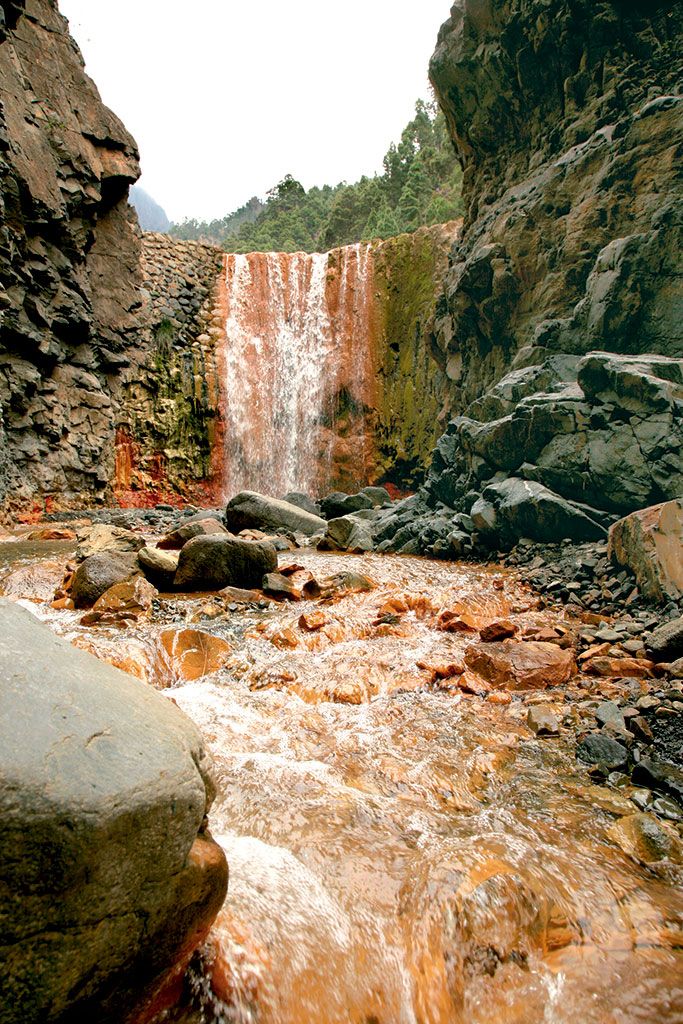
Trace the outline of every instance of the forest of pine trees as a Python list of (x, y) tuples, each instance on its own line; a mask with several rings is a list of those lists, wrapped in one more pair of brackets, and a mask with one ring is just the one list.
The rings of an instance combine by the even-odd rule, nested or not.
[(430, 224), (448, 221), (462, 215), (461, 171), (446, 129), (444, 117), (435, 104), (417, 100), (414, 117), (405, 128), (398, 146), (392, 143), (383, 161), (384, 173), (370, 178), (364, 176), (356, 183), (311, 188), (308, 192), (289, 174), (269, 191), (265, 203), (254, 197), (238, 210), (222, 219), (208, 223), (191, 220), (172, 226), (170, 233), (177, 238), (198, 240), (218, 245), (229, 252), (276, 251), (323, 251), (360, 241), (391, 237)]

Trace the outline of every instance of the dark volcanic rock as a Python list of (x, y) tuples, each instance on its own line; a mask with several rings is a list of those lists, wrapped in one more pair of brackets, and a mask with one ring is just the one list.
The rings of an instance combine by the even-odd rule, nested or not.
[(658, 626), (646, 637), (646, 646), (656, 660), (673, 662), (683, 654), (683, 618), (677, 618)]
[(371, 496), (365, 493), (347, 494), (340, 492), (332, 492), (320, 501), (321, 515), (328, 520), (340, 518), (363, 509), (371, 509), (375, 504)]
[(213, 793), (209, 757), (197, 728), (175, 705), (144, 684), (58, 638), (30, 614), (9, 602), (0, 601), (0, 662), (3, 684), (0, 696), (0, 868), (3, 968), (0, 974), (0, 1016), (5, 1024), (38, 1024), (95, 1020), (105, 1023), (124, 1020), (173, 965), (185, 962), (206, 933), (226, 893), (227, 871), (224, 855), (203, 829)]
[(284, 501), (250, 491), (243, 491), (234, 496), (227, 504), (225, 514), (225, 523), (230, 532), (237, 533), (244, 529), (258, 529), (265, 532), (276, 531), (286, 531), (302, 533), (308, 536), (324, 531), (327, 525), (325, 520), (304, 510), (296, 505), (290, 505)]
[(625, 746), (611, 738), (600, 734), (592, 734), (587, 736), (577, 745), (576, 752), (578, 759), (590, 764), (597, 764), (607, 772), (620, 769), (626, 766), (628, 759), (628, 752)]
[(227, 535), (195, 537), (188, 541), (180, 551), (178, 567), (174, 580), (174, 588), (185, 591), (217, 590), (230, 586), (246, 589), (260, 588), (265, 574), (278, 571), (277, 554), (272, 544), (262, 541), (254, 542)]
[(532, 0), (522, 5), (506, 0), (462, 0), (441, 30), (430, 73), (464, 169), (465, 226), (454, 250), (437, 317), (434, 344), (449, 371), (451, 423), (437, 445), (427, 483), (431, 504), (441, 501), (458, 511), (469, 512), (474, 496), (506, 475), (537, 482), (564, 499), (617, 516), (680, 495), (683, 484), (683, 287), (679, 270), (683, 230), (683, 165), (677, 155), (683, 133), (683, 96), (679, 95), (683, 15), (682, 5), (550, 0)]
[(75, 574), (71, 589), (71, 596), (76, 608), (86, 608), (92, 606), (99, 597), (112, 586), (126, 581), (140, 573), (138, 554), (134, 552), (105, 551), (90, 556), (81, 563)]
[(538, 483), (512, 477), (499, 483), (489, 485), (471, 508), (470, 513), (475, 528), (484, 540), (500, 547), (512, 545), (520, 536), (543, 542), (547, 542), (567, 538), (574, 540), (596, 540), (606, 535), (605, 529), (598, 523), (596, 514), (591, 510), (564, 499)]
[(137, 146), (118, 119), (102, 104), (94, 84), (84, 73), (82, 59), (54, 2), (35, 0), (15, 6), (18, 14), (27, 6), (26, 13), (10, 19), (8, 36), (0, 45), (0, 281), (0, 405), (6, 439), (4, 489), (11, 499), (33, 500), (40, 492), (101, 492), (111, 477), (116, 419), (112, 385), (133, 360), (141, 306), (140, 243), (137, 219), (127, 203), (128, 186), (139, 176)]

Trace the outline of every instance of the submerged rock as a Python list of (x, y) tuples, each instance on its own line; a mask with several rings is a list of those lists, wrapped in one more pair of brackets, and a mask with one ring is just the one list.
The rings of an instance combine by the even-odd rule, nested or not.
[(160, 635), (160, 642), (168, 660), (168, 667), (175, 681), (180, 680), (186, 682), (192, 681), (217, 671), (224, 666), (233, 648), (227, 641), (198, 629), (189, 628), (177, 630), (165, 630)]
[(309, 536), (324, 531), (327, 525), (325, 519), (312, 514), (297, 506), (265, 495), (250, 491), (243, 491), (233, 497), (227, 504), (225, 514), (225, 524), (230, 532), (236, 534), (245, 529), (258, 529), (266, 532), (282, 530), (300, 533)]
[(209, 927), (224, 898), (227, 881), (226, 858), (203, 828), (214, 791), (208, 755), (198, 729), (176, 706), (149, 687), (62, 640), (22, 608), (0, 600), (0, 663), (4, 680), (0, 697), (0, 884), (2, 891), (3, 970), (0, 974), (0, 1003), (6, 1024), (41, 1024), (56, 1020), (112, 1022), (128, 1019), (135, 1006), (155, 992), (173, 967), (186, 961)]

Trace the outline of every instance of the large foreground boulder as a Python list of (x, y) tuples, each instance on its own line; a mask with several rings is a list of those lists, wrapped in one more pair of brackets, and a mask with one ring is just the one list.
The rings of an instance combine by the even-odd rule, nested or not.
[(3, 968), (0, 972), (0, 1020), (5, 1024), (76, 1024), (81, 1021), (123, 1022), (139, 1004), (156, 997), (171, 967), (187, 960), (207, 931), (226, 894), (227, 868), (223, 853), (203, 829), (213, 793), (209, 759), (198, 729), (175, 705), (143, 683), (61, 640), (22, 607), (0, 600), (0, 920)]
[(683, 497), (634, 512), (611, 526), (609, 534), (608, 555), (616, 563), (632, 570), (643, 594), (652, 600), (662, 603), (670, 598), (678, 602), (683, 596)]
[(260, 588), (265, 574), (278, 571), (277, 552), (271, 543), (263, 541), (250, 541), (228, 535), (194, 537), (186, 543), (180, 552), (178, 567), (174, 580), (174, 588), (185, 591), (218, 590), (228, 586), (250, 589)]
[(326, 520), (297, 506), (275, 498), (249, 491), (243, 491), (234, 496), (227, 504), (225, 515), (225, 524), (231, 533), (237, 533), (245, 529), (257, 529), (266, 532), (289, 531), (310, 536), (324, 531), (326, 527)]

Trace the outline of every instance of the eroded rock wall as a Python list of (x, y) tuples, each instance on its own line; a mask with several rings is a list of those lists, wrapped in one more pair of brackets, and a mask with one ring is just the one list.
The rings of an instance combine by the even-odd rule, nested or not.
[(82, 58), (54, 1), (20, 0), (4, 6), (6, 22), (0, 36), (0, 394), (6, 458), (2, 468), (2, 497), (12, 503), (26, 506), (38, 498), (102, 495), (113, 473), (116, 400), (121, 374), (135, 364), (143, 314), (139, 262), (140, 236), (135, 215), (127, 203), (128, 187), (139, 175), (137, 146), (116, 116), (103, 105), (93, 83), (84, 72)]
[(218, 248), (188, 241), (176, 241), (163, 234), (143, 233), (141, 260), (143, 295), (146, 327), (140, 338), (140, 360), (123, 379), (117, 425), (113, 492), (123, 505), (147, 505), (179, 497), (218, 502), (222, 488), (223, 456), (221, 404), (224, 370), (222, 359), (224, 335), (224, 253)]
[[(465, 222), (439, 304), (438, 347), (451, 370), (450, 413), (454, 417), (436, 455), (429, 481), (432, 497), (467, 512), (488, 481), (517, 476), (615, 514), (679, 494), (683, 480), (683, 411), (679, 357), (683, 356), (683, 279), (680, 256), (683, 234), (683, 4), (562, 0), (459, 0), (441, 31), (430, 73), (464, 169)], [(598, 350), (615, 356), (588, 356)], [(639, 363), (642, 353), (656, 357)]]

